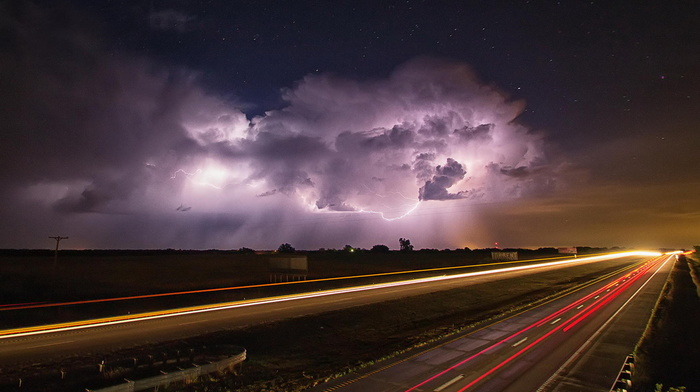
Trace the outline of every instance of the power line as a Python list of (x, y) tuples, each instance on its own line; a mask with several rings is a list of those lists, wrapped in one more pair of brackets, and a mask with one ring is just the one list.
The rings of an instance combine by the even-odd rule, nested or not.
[(60, 241), (64, 239), (69, 239), (69, 237), (55, 236), (49, 236), (48, 238), (54, 239), (56, 240), (56, 244), (54, 256), (54, 270), (57, 266), (57, 261), (59, 245)]

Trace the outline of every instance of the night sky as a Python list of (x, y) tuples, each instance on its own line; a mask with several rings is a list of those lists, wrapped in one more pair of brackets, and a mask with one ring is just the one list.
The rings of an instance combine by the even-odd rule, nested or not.
[(402, 1), (0, 1), (0, 248), (50, 248), (56, 243), (47, 236), (69, 236), (62, 248), (274, 249), (285, 241), (300, 249), (370, 247), (379, 243), (398, 249), (398, 237), (409, 238), (417, 249), (424, 248), (569, 246), (690, 247), (700, 241), (700, 3), (696, 1), (654, 2)]

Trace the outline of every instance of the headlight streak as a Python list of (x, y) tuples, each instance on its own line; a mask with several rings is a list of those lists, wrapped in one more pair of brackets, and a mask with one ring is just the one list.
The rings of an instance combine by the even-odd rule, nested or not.
[[(76, 301), (56, 303), (48, 303), (44, 302), (24, 304), (9, 304), (4, 307), (0, 307), (0, 311), (19, 310), (25, 309), (40, 308), (98, 303), (153, 298), (169, 296), (194, 294), (237, 290), (277, 286), (296, 285), (311, 283), (362, 278), (379, 277), (416, 273), (420, 273), (441, 271), (470, 268), (476, 268), (519, 263), (524, 263), (543, 260), (552, 260), (550, 259), (532, 259), (530, 260), (521, 260), (480, 264), (457, 266), (433, 268), (427, 269), (389, 272), (370, 274), (313, 279), (302, 281), (267, 283), (243, 286), (235, 286), (185, 291), (141, 295)], [(606, 254), (601, 256), (615, 255), (613, 254)]]
[[(539, 327), (547, 322), (596, 296), (600, 296), (594, 303), (583, 309), (567, 320), (558, 324), (551, 330), (512, 355), (462, 388), (457, 392), (462, 392), (474, 385), (539, 343), (557, 331), (564, 329), (568, 331), (570, 327), (576, 324), (591, 313), (611, 301), (637, 280), (641, 278), (646, 271), (653, 267), (653, 262), (659, 260), (657, 258), (611, 282), (591, 293), (511, 335), (485, 348), (465, 359), (455, 364), (406, 390), (405, 392), (412, 391), (463, 365), (477, 357), (509, 341), (534, 327)], [(670, 258), (666, 258), (662, 264), (644, 285), (657, 273)], [(657, 252), (654, 256), (661, 256)], [(606, 293), (607, 288), (612, 290)]]
[(151, 320), (209, 312), (275, 303), (371, 290), (456, 279), (540, 268), (566, 264), (579, 263), (614, 259), (624, 257), (649, 255), (649, 252), (624, 252), (621, 253), (565, 260), (556, 262), (542, 263), (451, 275), (446, 275), (393, 282), (359, 286), (308, 293), (241, 301), (211, 305), (206, 305), (114, 317), (22, 328), (13, 329), (0, 331), (0, 339), (5, 339), (99, 327), (103, 326), (123, 324)]

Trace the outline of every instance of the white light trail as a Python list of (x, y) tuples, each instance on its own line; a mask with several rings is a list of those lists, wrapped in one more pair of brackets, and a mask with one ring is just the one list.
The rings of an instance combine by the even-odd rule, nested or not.
[(184, 308), (99, 319), (72, 322), (7, 330), (0, 331), (0, 339), (6, 339), (92, 328), (174, 317), (216, 311), (232, 309), (327, 296), (425, 283), (510, 272), (569, 264), (577, 264), (636, 256), (653, 257), (661, 253), (640, 251), (631, 251), (597, 256), (569, 259), (558, 261), (480, 271), (451, 275), (444, 275), (400, 281), (313, 292), (225, 303)]

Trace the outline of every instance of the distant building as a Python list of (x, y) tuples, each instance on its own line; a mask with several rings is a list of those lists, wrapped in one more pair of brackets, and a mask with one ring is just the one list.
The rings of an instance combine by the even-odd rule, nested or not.
[(492, 250), (491, 255), (492, 260), (497, 261), (514, 261), (518, 260), (518, 252), (516, 251), (493, 251)]

